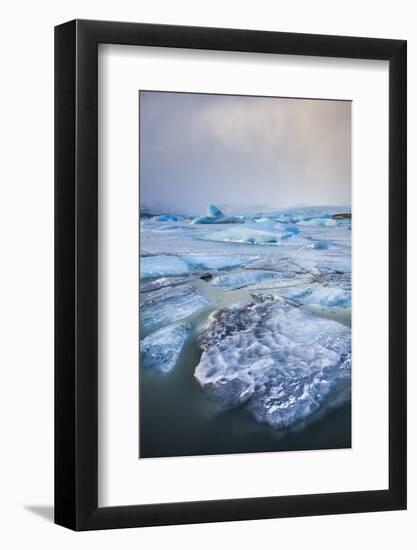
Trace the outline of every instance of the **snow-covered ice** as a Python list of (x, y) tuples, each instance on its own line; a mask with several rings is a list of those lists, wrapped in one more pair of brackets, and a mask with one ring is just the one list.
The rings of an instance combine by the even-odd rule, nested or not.
[(351, 364), (350, 330), (337, 322), (321, 318), (279, 300), (268, 298), (264, 301), (251, 303), (247, 305), (224, 308), (211, 314), (199, 337), (199, 344), (203, 352), (199, 363), (195, 370), (195, 377), (205, 391), (223, 406), (229, 408), (247, 403), (248, 410), (260, 422), (264, 422), (277, 429), (285, 429), (307, 418), (335, 396), (343, 383), (349, 381)]
[(140, 346), (141, 356), (141, 364), (142, 368), (147, 368), (152, 369), (160, 373), (165, 374), (169, 372), (175, 367), (179, 355), (191, 329), (191, 325), (187, 323), (181, 323), (176, 325), (171, 325), (160, 329), (144, 338), (141, 342)]

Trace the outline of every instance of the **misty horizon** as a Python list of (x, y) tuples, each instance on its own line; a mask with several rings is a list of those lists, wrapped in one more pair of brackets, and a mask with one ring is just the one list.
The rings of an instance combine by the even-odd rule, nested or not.
[(345, 101), (300, 99), (140, 91), (140, 191), (141, 209), (157, 213), (168, 212), (194, 216), (204, 214), (209, 204), (213, 203), (230, 215), (252, 211), (266, 211), (297, 207), (326, 205), (351, 207), (351, 102)]

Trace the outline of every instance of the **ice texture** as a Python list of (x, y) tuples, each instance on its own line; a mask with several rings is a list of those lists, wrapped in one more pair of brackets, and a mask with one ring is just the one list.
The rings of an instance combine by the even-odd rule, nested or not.
[(147, 330), (167, 325), (186, 318), (206, 308), (209, 303), (208, 299), (190, 284), (186, 284), (173, 287), (168, 287), (162, 288), (153, 292), (146, 293), (145, 300), (140, 309), (140, 317), (141, 325)]
[(167, 214), (160, 214), (162, 215), (155, 216), (152, 218), (154, 221), (161, 222), (167, 222), (182, 221), (187, 218), (186, 217), (181, 215)]
[(293, 234), (284, 230), (277, 229), (274, 231), (256, 228), (255, 230), (252, 226), (244, 225), (220, 230), (206, 235), (202, 238), (206, 240), (213, 241), (241, 243), (267, 245), (267, 244), (271, 245), (282, 244), (283, 239), (296, 238)]
[(286, 222), (290, 221), (294, 223), (301, 220), (308, 220), (316, 218), (331, 218), (333, 215), (351, 211), (349, 206), (307, 206), (305, 207), (295, 207), (278, 210), (273, 213), (268, 214), (271, 218), (272, 216), (281, 221)]
[(151, 256), (141, 257), (140, 266), (140, 275), (141, 279), (169, 276), (180, 276), (189, 273), (188, 265), (183, 260), (176, 256), (162, 255), (157, 255), (155, 256)]
[(166, 225), (160, 224), (153, 224), (151, 227), (150, 223), (148, 226), (149, 228), (150, 226), (153, 231), (162, 232), (170, 232), (191, 231), (195, 228), (189, 225), (176, 225), (170, 224)]
[(279, 293), (283, 296), (291, 299), (299, 304), (311, 304), (318, 305), (325, 308), (330, 308), (335, 307), (346, 308), (351, 307), (351, 293), (350, 291), (337, 288), (324, 287), (296, 288), (288, 288)]
[(295, 274), (272, 271), (259, 271), (251, 270), (249, 271), (242, 271), (221, 275), (214, 278), (211, 284), (215, 286), (230, 288), (240, 288), (255, 284), (272, 279), (287, 279), (293, 277)]
[(182, 323), (175, 325), (171, 325), (160, 329), (146, 337), (142, 340), (140, 345), (141, 359), (141, 364), (142, 368), (147, 368), (152, 369), (162, 374), (170, 372), (175, 366), (179, 355), (191, 329), (191, 325), (187, 323)]
[(274, 232), (279, 231), (277, 232), (297, 234), (300, 232), (300, 229), (294, 225), (286, 224), (274, 219), (264, 218), (254, 220), (255, 224), (246, 223), (246, 226), (255, 229), (269, 230)]
[(321, 284), (326, 287), (337, 288), (351, 292), (352, 288), (351, 276), (350, 273), (331, 273), (329, 274), (324, 274), (314, 278), (315, 280)]
[(351, 358), (351, 337), (349, 328), (331, 320), (321, 318), (278, 299), (267, 298), (263, 301), (223, 308), (211, 314), (199, 336), (199, 344), (203, 352), (199, 363), (195, 370), (195, 377), (205, 391), (225, 408), (231, 408), (246, 404), (248, 410), (258, 422), (266, 423), (276, 429), (285, 429), (306, 419), (323, 405), (330, 402), (350, 380)]
[(223, 256), (193, 255), (183, 256), (180, 258), (192, 269), (217, 270), (221, 270), (233, 268), (241, 266), (243, 264), (247, 263), (248, 260), (244, 258), (236, 256)]
[(313, 248), (319, 250), (324, 250), (328, 249), (331, 245), (328, 241), (324, 240), (320, 240), (318, 241), (314, 241), (312, 247)]
[(264, 257), (256, 260), (245, 266), (245, 269), (251, 270), (249, 269), (272, 271), (276, 271), (286, 273), (292, 276), (297, 273), (306, 273), (306, 270), (292, 259), (285, 256), (272, 256), (270, 257)]
[(141, 296), (141, 305), (144, 305), (162, 301), (162, 300), (178, 298), (186, 296), (194, 292), (194, 288), (188, 284), (179, 285), (167, 286), (162, 287), (149, 292), (143, 293)]
[(191, 281), (191, 276), (183, 276), (181, 277), (163, 277), (150, 281), (141, 283), (140, 288), (141, 292), (144, 293), (166, 287), (178, 285)]
[(331, 218), (312, 218), (314, 219), (301, 220), (297, 222), (297, 225), (306, 226), (316, 226), (329, 227), (333, 227), (337, 226), (337, 221)]
[(240, 223), (244, 223), (244, 220), (238, 217), (232, 216), (226, 216), (219, 208), (212, 204), (207, 207), (207, 216), (200, 216), (196, 218), (191, 222), (194, 224), (217, 224)]

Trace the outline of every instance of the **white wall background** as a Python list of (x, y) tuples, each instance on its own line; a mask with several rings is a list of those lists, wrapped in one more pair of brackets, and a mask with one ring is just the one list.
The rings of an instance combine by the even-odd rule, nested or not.
[(17, 0), (2, 7), (1, 46), (0, 126), (2, 158), (0, 165), (1, 282), (0, 287), (1, 358), (0, 401), (1, 442), (0, 463), (0, 544), (7, 549), (35, 547), (44, 549), (91, 548), (157, 548), (167, 546), (174, 549), (229, 547), (246, 549), (263, 546), (300, 548), (343, 549), (371, 546), (379, 550), (394, 547), (414, 548), (417, 541), (417, 446), (416, 301), (416, 285), (411, 283), (409, 291), (409, 511), (383, 513), (154, 528), (76, 534), (52, 524), (53, 472), (53, 106), (53, 26), (70, 19), (81, 18), (229, 27), (408, 39), (409, 139), (409, 280), (417, 279), (416, 171), (417, 23), (413, 2), (407, 0), (334, 2), (326, 0), (287, 2), (213, 0), (203, 3), (186, 0), (155, 0), (141, 3), (131, 0), (40, 0), (33, 2)]

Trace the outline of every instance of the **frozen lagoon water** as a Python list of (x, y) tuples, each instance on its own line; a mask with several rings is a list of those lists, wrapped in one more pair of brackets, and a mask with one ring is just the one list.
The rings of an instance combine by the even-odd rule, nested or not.
[[(277, 214), (272, 220), (263, 213), (262, 217), (247, 219), (244, 224), (191, 224), (191, 220), (170, 223), (170, 231), (161, 231), (164, 222), (154, 220), (141, 225), (141, 261), (155, 269), (152, 277), (145, 275), (141, 284), (140, 455), (146, 457), (350, 447), (350, 426), (350, 223), (296, 225), (283, 218), (289, 229), (296, 226), (297, 231), (286, 230), (285, 244), (267, 243), (234, 242), (208, 239), (214, 233), (240, 229), (271, 228), (277, 221)], [(246, 327), (232, 337), (234, 347), (222, 341), (228, 350), (222, 361), (207, 361), (208, 355), (216, 356), (216, 345), (202, 336), (210, 319), (220, 311), (239, 310), (241, 318), (254, 319), (248, 312), (254, 307), (264, 311), (262, 321)], [(330, 339), (342, 338), (344, 348), (336, 352), (325, 346), (316, 349), (311, 341), (297, 341), (296, 326), (309, 327), (312, 340), (316, 331), (328, 333)], [(265, 336), (258, 332), (269, 323), (274, 327), (270, 334), (277, 341), (294, 333), (294, 339), (278, 349), (254, 352)], [(240, 373), (224, 392), (227, 384), (213, 384), (213, 363), (218, 371), (218, 378), (230, 379), (235, 368)], [(283, 334), (282, 321), (293, 319), (289, 334)], [(329, 244), (326, 248), (314, 247), (321, 240)], [(316, 362), (310, 357), (312, 348), (317, 352)], [(157, 334), (162, 329), (168, 331), (168, 336)], [(319, 219), (330, 219), (318, 211)], [(277, 232), (282, 233), (282, 225), (277, 225)], [(240, 327), (236, 319), (232, 326)]]

